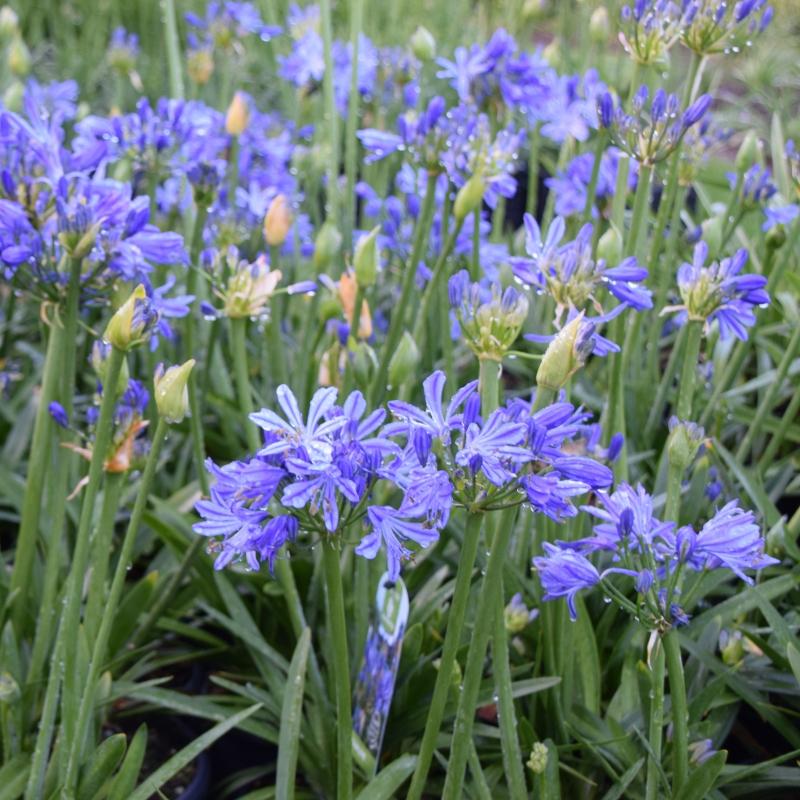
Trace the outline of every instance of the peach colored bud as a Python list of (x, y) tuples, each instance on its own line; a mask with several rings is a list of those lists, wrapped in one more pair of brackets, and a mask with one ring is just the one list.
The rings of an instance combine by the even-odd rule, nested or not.
[(263, 227), (265, 239), (268, 245), (274, 247), (280, 246), (285, 242), (293, 221), (293, 216), (286, 197), (282, 194), (278, 194), (271, 202), (264, 219)]
[(226, 132), (230, 135), (235, 136), (239, 136), (246, 130), (249, 120), (249, 110), (247, 101), (243, 93), (237, 91), (234, 96), (227, 111), (225, 124)]

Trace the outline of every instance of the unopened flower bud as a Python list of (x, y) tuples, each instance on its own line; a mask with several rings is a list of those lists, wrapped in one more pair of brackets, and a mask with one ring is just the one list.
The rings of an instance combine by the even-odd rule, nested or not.
[(595, 9), (590, 18), (589, 27), (590, 39), (597, 44), (602, 44), (606, 42), (608, 38), (610, 29), (608, 12), (604, 6), (600, 6)]
[(242, 92), (237, 91), (234, 96), (229, 106), (226, 114), (225, 127), (226, 131), (229, 135), (238, 137), (246, 130), (249, 120), (249, 109), (246, 97)]
[(559, 391), (584, 364), (593, 348), (594, 325), (584, 319), (583, 312), (563, 327), (550, 343), (540, 363), (536, 378), (538, 387)]
[(415, 341), (408, 331), (405, 331), (398, 346), (392, 355), (389, 363), (388, 376), (390, 386), (397, 387), (403, 384), (414, 372), (419, 362), (419, 351)]
[(179, 424), (188, 413), (189, 404), (187, 384), (192, 370), (195, 364), (195, 359), (190, 359), (183, 364), (172, 366), (165, 370), (162, 363), (158, 367), (154, 377), (155, 399), (159, 415), (167, 422), (171, 424)]
[(7, 41), (18, 32), (18, 17), (16, 13), (11, 7), (6, 5), (0, 8), (0, 41)]
[(12, 40), (8, 50), (7, 59), (8, 66), (12, 74), (17, 77), (25, 77), (29, 73), (31, 65), (31, 60), (30, 53), (24, 41), (18, 34)]
[(598, 239), (597, 252), (598, 259), (602, 259), (608, 264), (615, 265), (619, 263), (622, 257), (623, 247), (622, 237), (618, 229), (613, 225)]
[(272, 200), (265, 216), (263, 227), (265, 239), (269, 246), (276, 247), (283, 245), (287, 237), (293, 221), (293, 216), (285, 195), (279, 193)]
[(326, 220), (320, 228), (315, 241), (315, 246), (313, 259), (315, 268), (318, 272), (323, 272), (329, 269), (339, 252), (342, 241), (342, 236), (332, 221)]
[(514, 635), (522, 632), (529, 623), (539, 615), (537, 609), (529, 610), (523, 601), (521, 593), (516, 593), (504, 610), (504, 620), (506, 629), (510, 634)]
[(767, 233), (765, 239), (766, 245), (768, 249), (775, 250), (780, 249), (786, 241), (786, 233), (784, 225), (778, 225), (771, 228)]
[[(107, 342), (98, 339), (94, 341), (90, 357), (90, 362), (99, 381), (104, 388), (106, 384), (107, 379), (109, 359), (111, 352), (111, 345)], [(128, 386), (130, 377), (127, 360), (123, 360), (122, 366), (115, 390), (116, 395), (122, 394)]]
[(760, 150), (758, 138), (753, 130), (747, 133), (738, 150), (735, 161), (735, 166), (738, 173), (742, 174), (752, 167), (759, 160)]
[(721, 656), (723, 663), (731, 667), (738, 666), (741, 662), (745, 653), (741, 631), (730, 632), (724, 629), (720, 634), (719, 641)]
[(697, 452), (705, 437), (704, 429), (692, 422), (684, 422), (673, 416), (669, 421), (669, 428), (670, 432), (667, 445), (669, 462), (683, 471), (689, 467), (693, 461)]
[(436, 52), (436, 43), (434, 38), (430, 31), (423, 26), (418, 26), (412, 35), (409, 42), (411, 51), (416, 58), (423, 62), (431, 61), (435, 58)]
[(17, 703), (21, 696), (20, 686), (11, 673), (7, 671), (3, 671), (0, 675), (0, 706), (5, 705), (9, 705)]
[(463, 221), (467, 216), (478, 208), (482, 202), (485, 191), (485, 182), (481, 174), (475, 174), (461, 187), (456, 196), (453, 208), (454, 215), (457, 221)]
[(115, 348), (125, 351), (141, 343), (149, 334), (157, 322), (158, 315), (143, 285), (139, 284), (127, 300), (116, 312), (108, 323), (103, 338)]
[(381, 226), (376, 226), (368, 234), (361, 237), (356, 245), (354, 256), (354, 269), (359, 287), (366, 288), (375, 284), (376, 279), (379, 256), (377, 237)]
[(187, 59), (187, 70), (190, 80), (198, 86), (205, 85), (210, 79), (214, 70), (214, 62), (212, 52), (206, 48), (190, 50)]
[(361, 386), (365, 386), (369, 384), (377, 366), (377, 358), (373, 349), (365, 341), (360, 341), (355, 346), (352, 354), (351, 361), (354, 375), (357, 383)]
[(542, 742), (537, 742), (533, 745), (527, 765), (534, 774), (543, 774), (546, 770), (548, 758), (548, 746)]
[(701, 238), (705, 241), (708, 246), (709, 257), (713, 259), (719, 256), (722, 244), (725, 221), (722, 215), (718, 215), (704, 221), (701, 226)]

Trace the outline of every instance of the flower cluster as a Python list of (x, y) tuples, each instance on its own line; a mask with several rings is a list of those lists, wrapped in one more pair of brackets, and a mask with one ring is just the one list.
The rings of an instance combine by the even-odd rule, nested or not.
[[(362, 394), (353, 391), (339, 407), (336, 388), (319, 389), (312, 399), (305, 419), (287, 386), (280, 386), (277, 397), (286, 418), (264, 408), (250, 418), (264, 430), (264, 447), (251, 458), (221, 467), (208, 463), (215, 481), (210, 498), (196, 504), (203, 521), (194, 526), (197, 533), (218, 540), (217, 569), (243, 558), (252, 570), (265, 561), (272, 567), (279, 549), (301, 531), (327, 536), (344, 533), (353, 523), (367, 528), (355, 553), (370, 559), (385, 551), (391, 581), (397, 579), (402, 561), (411, 555), (410, 543), (423, 548), (436, 541), (454, 503), (477, 510), (518, 504), (521, 491), (532, 509), (558, 520), (577, 514), (572, 498), (611, 484), (611, 470), (589, 457), (564, 453), (566, 441), (581, 434), (588, 415), (563, 400), (531, 414), (531, 405), (519, 399), (481, 419), (476, 381), (465, 385), (444, 405), (444, 374), (438, 371), (424, 381), (424, 409), (400, 400), (388, 403), (395, 421), (383, 426), (385, 411), (367, 412)], [(385, 496), (400, 495), (398, 505), (375, 504), (373, 498), (378, 481), (386, 488)]]
[(663, 61), (673, 44), (678, 41), (681, 31), (682, 14), (679, 5), (673, 0), (637, 0), (631, 5), (623, 5), (620, 14), (620, 40), (626, 52), (639, 64), (650, 64)]
[(659, 88), (654, 94), (648, 108), (649, 90), (644, 84), (636, 91), (631, 104), (631, 113), (627, 113), (620, 105), (616, 105), (611, 94), (607, 92), (601, 96), (598, 102), (598, 113), (601, 125), (608, 130), (614, 143), (623, 151), (642, 164), (651, 165), (664, 160), (673, 152), (689, 129), (700, 122), (710, 107), (712, 100), (710, 95), (703, 95), (682, 112), (678, 97)]
[(766, 0), (740, 0), (736, 3), (725, 0), (682, 0), (681, 39), (688, 48), (701, 55), (723, 52), (727, 54), (739, 52), (742, 46), (749, 46), (754, 36), (764, 31), (771, 21), (774, 13)]
[(707, 327), (716, 319), (723, 339), (731, 335), (746, 341), (748, 328), (755, 323), (754, 307), (768, 304), (770, 299), (766, 290), (767, 278), (757, 274), (740, 274), (748, 259), (748, 252), (742, 248), (732, 256), (705, 266), (708, 256), (708, 245), (702, 241), (695, 246), (692, 263), (684, 262), (678, 270), (678, 286), (683, 303), (678, 306), (667, 307), (663, 311), (680, 311), (691, 320), (705, 321)]
[[(605, 593), (631, 612), (645, 626), (662, 631), (672, 625), (685, 624), (689, 619), (680, 604), (680, 579), (686, 570), (695, 571), (727, 569), (746, 582), (753, 583), (748, 573), (778, 562), (764, 553), (764, 539), (752, 513), (741, 509), (735, 500), (721, 508), (697, 530), (691, 526), (676, 527), (674, 522), (663, 522), (655, 516), (652, 497), (641, 486), (633, 487), (623, 483), (612, 493), (598, 492), (600, 506), (584, 506), (583, 510), (600, 520), (589, 537), (572, 541), (544, 545), (545, 555), (533, 559), (548, 600), (566, 597), (571, 617), (575, 619), (577, 612), (575, 602), (578, 592), (601, 584)], [(623, 575), (631, 578), (636, 592), (635, 603), (608, 578), (614, 575)], [(610, 556), (611, 565), (601, 572), (588, 557), (596, 554)]]

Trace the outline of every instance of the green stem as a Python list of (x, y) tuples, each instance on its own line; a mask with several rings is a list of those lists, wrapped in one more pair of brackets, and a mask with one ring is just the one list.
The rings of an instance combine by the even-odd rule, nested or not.
[(233, 318), (230, 320), (231, 326), (231, 344), (235, 381), (239, 406), (245, 431), (248, 448), (253, 454), (261, 448), (261, 440), (258, 427), (248, 419), (254, 410), (247, 360), (246, 344), (247, 318)]
[(112, 346), (107, 368), (99, 416), (96, 427), (88, 478), (84, 493), (70, 572), (68, 578), (64, 610), (59, 627), (58, 639), (63, 639), (63, 665), (53, 664), (49, 680), (58, 680), (63, 673), (62, 714), (62, 741), (73, 742), (80, 681), (78, 674), (78, 648), (81, 598), (89, 551), (89, 535), (91, 530), (96, 500), (113, 432), (113, 425), (119, 380), (126, 353)]
[(415, 233), (411, 256), (405, 267), (399, 300), (391, 316), (389, 328), (378, 366), (369, 391), (370, 402), (373, 407), (380, 403), (385, 392), (389, 361), (397, 346), (401, 337), (406, 314), (413, 292), (418, 263), (426, 247), (435, 209), (435, 194), (437, 175), (431, 173), (428, 177), (422, 209), (415, 228)]
[(703, 331), (703, 322), (699, 320), (689, 320), (687, 326), (686, 343), (681, 373), (676, 414), (681, 421), (690, 421), (691, 417), (698, 362)]
[(678, 633), (674, 627), (662, 636), (669, 682), (673, 731), (672, 744), (673, 760), (672, 797), (677, 798), (686, 781), (688, 773), (688, 710), (684, 675)]
[(782, 414), (780, 423), (778, 428), (758, 462), (758, 471), (762, 473), (774, 460), (783, 441), (800, 408), (800, 391), (795, 391), (789, 404)]
[[(62, 397), (69, 395), (70, 406), (74, 384), (74, 367), (81, 268), (81, 260), (73, 259), (70, 263), (70, 277), (67, 296), (64, 329), (59, 330), (57, 317), (51, 324), (34, 424), (13, 569), (9, 587), (9, 597), (13, 603), (12, 620), (19, 636), (32, 617), (33, 608), (27, 602), (39, 533), (43, 491), (47, 475), (55, 425), (49, 413), (49, 405), (55, 397), (60, 380), (64, 374), (69, 384), (69, 391), (63, 393)], [(71, 373), (65, 359), (71, 359), (73, 367)]]
[(123, 539), (116, 567), (97, 636), (93, 646), (87, 675), (83, 687), (76, 727), (70, 740), (66, 774), (64, 784), (68, 792), (74, 789), (81, 760), (81, 754), (86, 742), (87, 728), (94, 705), (97, 681), (106, 657), (106, 650), (124, 587), (136, 537), (139, 531), (168, 426), (164, 418), (159, 418), (127, 529)]
[(653, 169), (650, 164), (640, 164), (637, 187), (634, 199), (634, 204), (632, 214), (631, 226), (628, 237), (625, 243), (625, 256), (638, 255), (643, 234), (646, 228), (646, 219), (650, 198), (650, 188)]
[(333, 542), (326, 538), (323, 542), (323, 560), (327, 597), (329, 633), (333, 650), (331, 664), (334, 678), (337, 712), (337, 800), (349, 800), (352, 794), (352, 730), (349, 662), (345, 615), (339, 554)]
[(666, 499), (664, 513), (664, 520), (673, 521), (677, 524), (679, 520), (681, 497), (681, 487), (684, 468), (680, 464), (675, 464), (672, 460), (668, 460), (667, 484)]
[(679, 356), (683, 354), (687, 327), (682, 325), (671, 349), (670, 354), (649, 413), (644, 432), (644, 440), (649, 441), (655, 431), (656, 427), (662, 420), (662, 415), (667, 393), (674, 379), (679, 361)]
[(327, 168), (327, 212), (326, 217), (338, 224), (339, 203), (338, 197), (339, 155), (340, 148), (338, 127), (339, 123), (338, 112), (336, 107), (333, 80), (333, 69), (332, 46), (333, 40), (331, 15), (331, 0), (321, 0), (320, 7), (324, 62), (323, 89), (325, 108), (324, 116), (328, 131), (328, 141), (330, 149)]
[(607, 142), (607, 135), (605, 131), (601, 130), (597, 135), (592, 170), (582, 217), (581, 224), (583, 225), (591, 221), (592, 217), (592, 210), (594, 205), (602, 158)]
[(161, 3), (167, 58), (170, 94), (174, 98), (184, 98), (184, 87), (181, 66), (181, 59), (177, 28), (174, 0), (161, 0)]
[[(209, 489), (208, 477), (205, 467), (205, 453), (200, 406), (198, 396), (196, 370), (192, 370), (187, 386), (190, 414), (190, 429), (196, 474), (202, 495), (208, 495)], [(198, 204), (196, 210), (190, 250), (190, 261), (186, 282), (187, 293), (196, 297), (192, 304), (199, 308), (198, 286), (199, 258), (202, 247), (204, 228), (208, 210), (205, 204)], [(196, 335), (196, 315), (190, 311), (185, 321), (185, 358), (196, 357), (197, 350)]]
[(447, 622), (445, 637), (438, 670), (415, 770), (406, 800), (420, 800), (432, 760), (437, 738), (441, 729), (457, 653), (461, 640), (468, 604), (471, 583), (480, 537), (483, 515), (470, 513), (467, 518), (464, 536), (458, 561), (454, 590)]
[(89, 642), (94, 641), (103, 611), (106, 579), (112, 547), (114, 526), (124, 482), (124, 473), (111, 473), (106, 476), (102, 508), (94, 539), (92, 550), (92, 567), (84, 618)]
[(352, 235), (355, 224), (355, 189), (357, 166), (358, 141), (356, 135), (358, 124), (360, 94), (358, 88), (358, 73), (359, 39), (363, 24), (364, 0), (352, 0), (350, 7), (350, 41), (352, 56), (351, 80), (346, 124), (345, 145), (345, 159), (346, 189), (344, 223), (344, 249), (349, 252), (352, 247)]
[(469, 648), (452, 740), (446, 780), (443, 793), (444, 800), (462, 800), (464, 773), (470, 748), (475, 710), (479, 693), (485, 655), (495, 618), (494, 607), (502, 582), (503, 566), (512, 531), (515, 509), (507, 509), (502, 514), (494, 539), (482, 583), (477, 607), (478, 611)]
[(541, 144), (540, 124), (537, 121), (530, 132), (529, 147), (528, 172), (527, 194), (526, 203), (526, 212), (535, 217), (538, 203), (538, 188), (539, 172), (540, 168), (539, 159)]
[(783, 385), (784, 380), (800, 346), (800, 326), (795, 326), (794, 330), (780, 361), (774, 378), (769, 384), (759, 405), (752, 423), (747, 427), (747, 431), (736, 452), (736, 460), (740, 463), (744, 463), (745, 458), (748, 454), (754, 439), (759, 433), (765, 419), (772, 409), (777, 395)]
[(473, 233), (472, 246), (472, 257), (470, 265), (470, 276), (472, 280), (477, 282), (480, 278), (480, 246), (481, 240), (480, 235), (481, 211), (482, 211), (480, 204), (474, 211)]
[(659, 638), (657, 639), (650, 670), (652, 693), (650, 705), (649, 731), (648, 736), (651, 752), (648, 758), (645, 800), (659, 800), (659, 782), (661, 770), (661, 760), (663, 733), (665, 661), (664, 649)]

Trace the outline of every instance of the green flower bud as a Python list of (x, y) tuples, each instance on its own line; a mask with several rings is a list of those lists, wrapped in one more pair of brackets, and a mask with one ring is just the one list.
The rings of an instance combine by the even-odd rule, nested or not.
[(315, 247), (313, 261), (316, 271), (320, 273), (329, 269), (339, 252), (342, 241), (342, 235), (331, 221), (326, 220), (320, 228), (315, 241)]
[(453, 208), (454, 215), (457, 221), (462, 221), (471, 213), (481, 205), (485, 191), (485, 182), (481, 174), (475, 174), (465, 183), (457, 193)]
[(419, 351), (415, 341), (408, 331), (405, 331), (398, 346), (392, 355), (389, 363), (388, 376), (390, 386), (397, 387), (403, 384), (413, 373), (419, 362)]
[(670, 432), (667, 445), (669, 462), (684, 471), (691, 465), (705, 437), (704, 429), (692, 422), (684, 422), (673, 416), (669, 421), (669, 428)]
[(774, 250), (780, 249), (784, 244), (786, 240), (786, 232), (783, 225), (777, 225), (768, 231), (765, 238), (767, 248)]
[(353, 350), (351, 362), (356, 381), (360, 386), (364, 386), (368, 385), (377, 366), (377, 358), (372, 348), (365, 341), (360, 341), (355, 346)]
[(616, 265), (622, 260), (623, 246), (623, 242), (622, 237), (618, 229), (613, 225), (598, 239), (597, 252), (598, 259), (603, 259), (608, 264)]
[(15, 703), (20, 699), (21, 695), (20, 687), (11, 673), (5, 671), (0, 674), (0, 705), (10, 705)]
[(21, 78), (26, 76), (30, 72), (31, 62), (30, 53), (26, 45), (21, 36), (17, 35), (12, 40), (8, 50), (7, 59), (8, 66), (12, 74)]
[(745, 653), (743, 643), (743, 638), (740, 631), (730, 632), (724, 629), (720, 635), (720, 650), (723, 663), (730, 667), (734, 667), (739, 665), (743, 659)]
[(3, 94), (3, 103), (8, 110), (13, 111), (17, 113), (21, 111), (24, 94), (24, 85), (18, 80), (12, 80), (9, 84)]
[(713, 260), (719, 256), (722, 243), (723, 234), (725, 226), (725, 222), (722, 215), (718, 215), (704, 221), (701, 226), (702, 232), (702, 238), (708, 246), (709, 252), (709, 257)]
[(187, 384), (192, 370), (196, 363), (194, 359), (190, 359), (180, 366), (172, 366), (165, 370), (162, 363), (158, 367), (154, 377), (155, 399), (159, 415), (167, 422), (171, 424), (179, 424), (187, 414), (189, 409), (189, 404)]
[(735, 161), (735, 166), (738, 173), (744, 173), (758, 161), (760, 160), (760, 148), (758, 139), (754, 131), (751, 130), (747, 133), (738, 150)]
[(506, 629), (510, 635), (514, 635), (522, 632), (535, 617), (539, 615), (537, 610), (529, 610), (523, 601), (521, 594), (518, 593), (513, 596), (511, 600), (504, 610), (504, 620)]
[(0, 8), (0, 41), (5, 42), (12, 38), (18, 31), (18, 17), (16, 13), (11, 7), (6, 5)]
[(584, 315), (582, 311), (558, 333), (550, 343), (540, 363), (536, 378), (538, 387), (559, 391), (585, 363), (593, 347), (592, 336), (595, 327), (584, 320)]
[(605, 6), (600, 6), (595, 9), (590, 18), (589, 26), (589, 30), (591, 41), (597, 44), (602, 44), (606, 42), (610, 33), (609, 16)]
[(436, 42), (432, 34), (423, 26), (418, 26), (412, 35), (409, 42), (410, 49), (414, 56), (423, 62), (431, 61), (435, 58), (436, 52)]
[(533, 745), (527, 765), (534, 774), (543, 774), (546, 768), (548, 759), (548, 747), (542, 742), (537, 742)]
[(69, 229), (61, 230), (58, 234), (58, 238), (60, 243), (71, 257), (77, 259), (81, 259), (87, 256), (91, 252), (102, 224), (98, 221), (85, 230), (73, 230)]
[[(101, 384), (105, 385), (107, 381), (108, 366), (108, 362), (111, 351), (111, 346), (107, 343), (100, 340), (96, 340), (92, 348), (90, 360), (93, 368)], [(128, 385), (130, 376), (127, 360), (123, 360), (122, 366), (115, 390), (115, 395), (120, 395), (124, 392)]]
[(158, 315), (146, 293), (144, 286), (139, 284), (124, 304), (118, 309), (109, 322), (103, 336), (104, 340), (119, 350), (126, 351), (142, 342), (147, 337), (157, 321)]
[(365, 289), (373, 285), (376, 280), (379, 257), (379, 251), (377, 239), (381, 226), (376, 226), (367, 234), (361, 237), (355, 247), (354, 260), (354, 268), (358, 286)]

